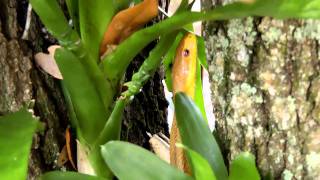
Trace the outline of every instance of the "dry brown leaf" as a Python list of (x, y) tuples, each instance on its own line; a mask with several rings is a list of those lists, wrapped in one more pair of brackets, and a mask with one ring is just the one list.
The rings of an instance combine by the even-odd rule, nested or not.
[(170, 158), (169, 145), (167, 141), (168, 140), (167, 138), (163, 139), (163, 137), (156, 134), (155, 134), (153, 135), (152, 135), (149, 141), (150, 145), (151, 145), (152, 149), (158, 157), (167, 162), (170, 163)]
[(68, 160), (67, 149), (65, 144), (61, 151), (58, 157), (57, 164), (58, 167), (62, 167)]
[(71, 129), (67, 128), (65, 134), (66, 143), (67, 151), (68, 158), (71, 164), (74, 169), (77, 169), (75, 164), (73, 160), (73, 156), (71, 146), (71, 137), (70, 130)]
[(77, 144), (77, 164), (78, 172), (85, 174), (91, 175), (95, 176), (95, 173), (92, 167), (88, 158), (88, 151), (82, 146), (78, 140), (76, 140)]
[(102, 42), (100, 46), (100, 57), (107, 51), (108, 45), (117, 45), (128, 37), (134, 32), (152, 19), (158, 15), (158, 0), (144, 0), (144, 1), (134, 6), (127, 9), (121, 11), (114, 16), (106, 31)]
[(59, 79), (63, 79), (62, 75), (54, 58), (54, 53), (56, 49), (60, 47), (61, 46), (55, 45), (48, 47), (49, 54), (46, 54), (41, 52), (36, 54), (35, 57), (35, 61), (45, 72), (49, 74), (55, 78)]

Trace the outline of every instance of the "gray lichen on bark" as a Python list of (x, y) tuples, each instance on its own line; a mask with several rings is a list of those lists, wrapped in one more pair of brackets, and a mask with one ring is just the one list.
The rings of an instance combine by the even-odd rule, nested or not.
[[(289, 179), (314, 179), (320, 175), (320, 133), (319, 129), (320, 115), (320, 95), (319, 91), (320, 83), (319, 71), (320, 67), (319, 52), (320, 28), (319, 21), (309, 20), (291, 20), (281, 21), (266, 17), (262, 18), (253, 18), (239, 19), (222, 22), (211, 22), (204, 25), (209, 66), (213, 104), (216, 118), (216, 127), (217, 133), (221, 139), (229, 162), (241, 151), (250, 151), (256, 155), (256, 162), (263, 176), (270, 174), (276, 178)], [(205, 1), (204, 5), (212, 5), (216, 3)]]

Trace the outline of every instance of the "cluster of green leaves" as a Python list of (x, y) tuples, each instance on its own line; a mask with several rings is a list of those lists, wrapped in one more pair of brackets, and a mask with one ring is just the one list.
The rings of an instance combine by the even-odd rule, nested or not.
[[(80, 0), (66, 0), (68, 11), (72, 21), (71, 26), (58, 4), (57, 0), (29, 0), (33, 7), (50, 33), (57, 38), (62, 47), (56, 51), (55, 57), (64, 79), (62, 83), (74, 127), (77, 131), (77, 136), (81, 143), (89, 148), (89, 160), (97, 175), (106, 178), (111, 178), (112, 174), (108, 167), (120, 178), (127, 178), (122, 173), (122, 169), (129, 161), (108, 160), (116, 157), (113, 152), (121, 153), (123, 158), (129, 155), (134, 165), (126, 168), (138, 167), (139, 161), (132, 156), (134, 154), (138, 157), (149, 153), (126, 143), (109, 141), (119, 139), (122, 113), (131, 96), (135, 95), (160, 64), (164, 55), (170, 56), (170, 52), (174, 52), (174, 40), (179, 31), (192, 22), (204, 20), (225, 20), (235, 18), (241, 18), (249, 16), (269, 16), (280, 19), (293, 18), (307, 18), (320, 19), (320, 0), (257, 0), (238, 2), (201, 12), (182, 11), (188, 7), (187, 0), (183, 0), (180, 12), (165, 20), (136, 32), (118, 46), (114, 52), (107, 56), (99, 63), (99, 47), (103, 34), (115, 13), (124, 8), (128, 7), (131, 2), (139, 2), (139, 0), (98, 0), (94, 1)], [(217, 146), (212, 136), (202, 135), (197, 138), (192, 138), (193, 131), (204, 131), (208, 134), (207, 128), (202, 121), (195, 121), (200, 115), (191, 110), (193, 106), (182, 95), (178, 95), (176, 103), (177, 111), (190, 112), (190, 121), (196, 123), (192, 126), (177, 116), (179, 126), (182, 136), (183, 147), (187, 151), (195, 179), (200, 179), (204, 176), (220, 179), (226, 179), (228, 175), (223, 163), (221, 155)], [(0, 118), (0, 145), (1, 149), (0, 154), (1, 162), (6, 164), (0, 167), (9, 167), (1, 169), (1, 179), (24, 179), (26, 170), (26, 163), (31, 143), (31, 138), (37, 123), (25, 110), (13, 115)], [(138, 72), (132, 77), (132, 81), (126, 83), (128, 90), (122, 94), (122, 98), (115, 100), (119, 93), (117, 88), (129, 64), (138, 53), (149, 43), (160, 37), (159, 43), (150, 53)], [(154, 177), (152, 173), (159, 171), (148, 171), (146, 169), (156, 167), (162, 169), (167, 173), (158, 174), (156, 179), (161, 179), (162, 175), (170, 176), (178, 179), (191, 178), (171, 167), (149, 154), (145, 155), (150, 159), (149, 166), (131, 172), (144, 180), (137, 171), (147, 171), (143, 176), (149, 175)], [(244, 171), (250, 169), (241, 167), (250, 167), (255, 163), (250, 155), (244, 154), (231, 163), (229, 178), (239, 178), (241, 172), (256, 177), (255, 171), (249, 172)], [(51, 173), (42, 177), (46, 179), (55, 178), (55, 175), (59, 174), (67, 179), (71, 179), (82, 175), (74, 173)], [(198, 55), (200, 60), (206, 55), (202, 52)], [(96, 178), (87, 176), (83, 179)], [(14, 127), (16, 131), (8, 131)], [(172, 48), (166, 48), (170, 43)], [(7, 138), (12, 139), (9, 144)], [(18, 173), (11, 173), (14, 169)], [(199, 47), (204, 45), (198, 43)], [(23, 123), (23, 127), (18, 125)]]
[[(212, 135), (207, 123), (202, 116), (200, 111), (190, 98), (182, 93), (178, 93), (175, 98), (176, 115), (183, 145), (178, 145), (187, 152), (188, 161), (192, 170), (192, 177), (171, 166), (152, 153), (138, 146), (126, 142), (116, 141), (111, 141), (102, 146), (101, 153), (104, 160), (108, 165), (114, 174), (120, 179), (126, 180), (137, 179), (157, 179), (198, 180), (209, 179), (213, 180), (217, 179), (244, 180), (248, 179), (255, 180), (260, 179), (259, 174), (255, 166), (255, 161), (254, 156), (249, 153), (243, 153), (238, 156), (231, 162), (229, 176), (221, 153), (216, 141)], [(41, 177), (46, 180), (55, 179), (76, 179), (78, 178), (91, 180), (99, 180), (105, 178), (91, 176), (70, 172), (50, 172)]]
[[(231, 162), (230, 171), (229, 176), (219, 148), (207, 124), (196, 105), (192, 101), (191, 99), (182, 93), (178, 93), (175, 98), (175, 104), (177, 121), (183, 145), (179, 147), (184, 148), (187, 154), (189, 164), (192, 170), (192, 177), (189, 176), (176, 169), (160, 159), (150, 152), (139, 147), (126, 142), (112, 141), (102, 146), (102, 156), (111, 169), (119, 179), (129, 180), (130, 179), (180, 179), (189, 180), (194, 179), (198, 180), (209, 179), (213, 180), (217, 179), (222, 180), (226, 179), (235, 180), (243, 180), (247, 179), (256, 180), (260, 179), (258, 172), (255, 166), (254, 156), (249, 153), (242, 153)], [(142, 158), (144, 162), (140, 162)]]

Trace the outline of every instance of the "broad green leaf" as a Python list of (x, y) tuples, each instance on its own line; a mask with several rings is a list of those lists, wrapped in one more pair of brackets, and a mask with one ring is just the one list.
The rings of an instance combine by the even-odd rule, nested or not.
[(269, 16), (282, 19), (291, 18), (320, 18), (320, 0), (257, 0), (252, 3), (247, 3), (239, 2), (216, 8), (215, 9), (202, 12), (192, 12), (188, 11), (177, 14), (152, 26), (136, 32), (120, 44), (115, 51), (104, 59), (102, 66), (103, 72), (108, 79), (117, 83), (124, 73), (127, 67), (132, 60), (146, 45), (159, 36), (182, 28), (186, 25), (196, 21), (211, 20), (225, 20), (235, 18), (241, 18), (251, 16)]
[(115, 12), (115, 5), (113, 0), (79, 0), (80, 29), (81, 38), (85, 47), (89, 51), (91, 56), (98, 62), (99, 58), (99, 49), (104, 33), (107, 29), (107, 27), (113, 16)]
[(28, 160), (31, 146), (32, 142), (32, 138), (37, 128), (38, 124), (38, 120), (32, 117), (31, 113), (27, 111), (28, 110), (24, 108), (19, 111), (15, 113), (0, 117), (0, 175), (0, 179), (6, 180), (7, 179), (26, 179), (27, 175)]
[(202, 66), (203, 67), (207, 70), (208, 70), (208, 65), (206, 55), (206, 51), (205, 42), (203, 38), (204, 37), (197, 36), (197, 40), (198, 54), (198, 58), (200, 62), (200, 63)]
[(216, 180), (216, 178), (213, 171), (212, 171), (211, 167), (206, 159), (204, 159), (201, 155), (187, 147), (181, 144), (177, 144), (177, 146), (182, 148), (187, 152), (188, 156), (188, 161), (191, 166), (192, 172), (192, 174), (196, 180), (206, 180), (204, 179), (212, 180)]
[(163, 161), (155, 155), (148, 151), (138, 146), (125, 142), (116, 141), (112, 141), (102, 146), (101, 151), (103, 157), (105, 161), (117, 177), (122, 180), (185, 180), (191, 180), (192, 178), (188, 176), (181, 171), (171, 166), (164, 161)]
[(197, 107), (192, 101), (192, 100), (183, 93), (180, 92), (175, 95), (175, 108), (176, 116), (178, 127), (180, 134), (182, 143), (191, 149), (198, 153), (208, 161), (217, 179), (221, 180), (225, 180), (228, 176), (227, 174), (227, 170), (225, 166), (223, 158), (218, 145), (216, 141), (212, 135), (208, 125), (201, 115), (201, 113)]
[(248, 152), (242, 152), (231, 162), (230, 171), (229, 180), (249, 180), (247, 179), (254, 180), (260, 180), (260, 176), (258, 171), (256, 167), (255, 161), (255, 157), (253, 155)]
[(196, 83), (195, 92), (194, 101), (197, 106), (200, 110), (203, 118), (208, 122), (206, 115), (206, 112), (204, 102), (203, 95), (202, 78), (202, 73), (201, 66), (199, 60), (197, 60), (197, 66), (196, 79)]
[(107, 120), (107, 115), (105, 111), (104, 105), (93, 83), (88, 75), (86, 70), (80, 62), (72, 53), (68, 51), (63, 48), (58, 48), (55, 53), (55, 58), (61, 72), (63, 76), (63, 81), (70, 95), (74, 110), (76, 114), (81, 133), (83, 137), (88, 143), (93, 142), (99, 134)]
[(105, 179), (97, 176), (93, 176), (79, 173), (75, 172), (70, 172), (54, 171), (50, 171), (52, 172), (45, 173), (45, 174), (41, 176), (41, 180), (107, 180)]
[(65, 0), (68, 10), (70, 18), (71, 17), (73, 24), (73, 25), (75, 29), (78, 33), (79, 34), (80, 34), (79, 31), (80, 31), (79, 26), (79, 5), (78, 0)]

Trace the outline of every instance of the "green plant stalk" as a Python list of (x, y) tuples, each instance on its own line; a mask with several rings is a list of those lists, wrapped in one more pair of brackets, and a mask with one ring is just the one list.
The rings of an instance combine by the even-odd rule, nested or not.
[(294, 18), (320, 18), (320, 13), (316, 13), (320, 10), (319, 2), (314, 0), (313, 1), (303, 0), (287, 0), (283, 1), (271, 0), (257, 0), (252, 3), (245, 3), (239, 2), (215, 8), (215, 9), (204, 12), (182, 12), (150, 27), (141, 30), (135, 33), (119, 45), (117, 49), (111, 54), (105, 58), (101, 65), (104, 74), (109, 80), (113, 82), (115, 87), (118, 84), (120, 79), (123, 75), (127, 67), (134, 57), (150, 42), (159, 36), (181, 28), (186, 25), (197, 21), (212, 20), (225, 20), (235, 18), (241, 18), (249, 16), (271, 16), (279, 19)]
[(93, 146), (92, 147), (90, 151), (88, 156), (90, 163), (98, 176), (104, 177), (112, 179), (113, 175), (113, 174), (109, 168), (106, 164), (101, 155), (100, 146), (111, 140), (120, 140), (121, 127), (123, 114), (125, 106), (127, 102), (127, 100), (123, 99), (118, 99), (114, 108), (108, 120)]
[(88, 158), (90, 162), (90, 164), (94, 170), (96, 175), (99, 177), (102, 177), (108, 179), (113, 179), (114, 176), (112, 172), (103, 159), (102, 155), (101, 154), (101, 148), (99, 145), (98, 147), (94, 147), (91, 149), (90, 150), (88, 154)]
[(89, 56), (86, 49), (84, 48), (80, 39), (76, 31), (75, 31), (69, 26), (67, 21), (56, 0), (30, 0), (30, 2), (44, 24), (50, 33), (58, 39), (61, 45), (67, 49), (75, 54), (80, 60), (86, 69), (94, 84), (100, 96), (104, 103), (106, 111), (110, 114), (111, 110), (110, 111), (113, 101), (113, 97), (110, 95), (116, 93), (108, 93), (115, 91), (111, 87), (109, 82), (106, 82), (101, 71), (93, 58)]
[(118, 140), (120, 139), (121, 127), (124, 109), (126, 105), (128, 102), (128, 100), (120, 97), (116, 102), (115, 106), (107, 122), (104, 127), (99, 136), (94, 144), (94, 147), (97, 147), (106, 143), (111, 140)]
[(124, 86), (125, 86), (129, 87), (127, 91), (123, 92), (121, 96), (125, 98), (129, 98), (134, 95), (138, 93), (142, 87), (147, 81), (151, 77), (152, 77), (156, 70), (160, 65), (162, 61), (164, 55), (168, 52), (169, 48), (172, 44), (173, 43), (178, 32), (173, 32), (162, 37), (156, 47), (150, 52), (149, 56), (143, 63), (139, 69), (139, 71), (132, 76), (132, 80), (131, 81), (124, 84)]

